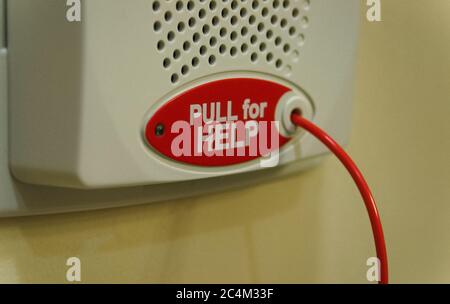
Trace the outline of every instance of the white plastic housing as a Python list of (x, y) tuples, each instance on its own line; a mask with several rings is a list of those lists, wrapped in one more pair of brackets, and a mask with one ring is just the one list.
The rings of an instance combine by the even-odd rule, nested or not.
[[(162, 161), (148, 150), (141, 137), (145, 116), (153, 105), (166, 101), (171, 96), (208, 79), (219, 79), (225, 75), (248, 75), (289, 83), (307, 93), (313, 101), (315, 109), (314, 121), (344, 144), (349, 136), (353, 75), (359, 15), (358, 0), (331, 1), (327, 0), (289, 1), (287, 8), (281, 5), (274, 8), (273, 1), (250, 1), (244, 2), (236, 1), (193, 1), (193, 8), (185, 0), (181, 9), (177, 7), (177, 1), (121, 0), (82, 0), (81, 22), (67, 22), (66, 17), (66, 1), (32, 0), (8, 0), (8, 78), (10, 119), (10, 167), (15, 177), (24, 182), (35, 184), (89, 189), (156, 184), (192, 180), (253, 171), (259, 169), (258, 165), (245, 165), (231, 169), (196, 169)], [(297, 143), (284, 150), (281, 156), (281, 164), (306, 160), (326, 151), (319, 143), (307, 134)]]

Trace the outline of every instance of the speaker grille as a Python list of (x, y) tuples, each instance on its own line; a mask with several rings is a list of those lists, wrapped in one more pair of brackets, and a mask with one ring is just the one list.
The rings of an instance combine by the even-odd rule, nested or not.
[(167, 74), (172, 84), (178, 84), (181, 80), (189, 77), (192, 71), (202, 68), (214, 68), (220, 61), (235, 60), (255, 65), (264, 65), (285, 77), (289, 77), (292, 71), (292, 65), (298, 62), (301, 48), (305, 41), (305, 31), (309, 25), (309, 18), (307, 14), (310, 9), (312, 0), (191, 0), (154, 0), (151, 4), (151, 9), (154, 15), (153, 30), (156, 35), (156, 48), (162, 58), (162, 67)]

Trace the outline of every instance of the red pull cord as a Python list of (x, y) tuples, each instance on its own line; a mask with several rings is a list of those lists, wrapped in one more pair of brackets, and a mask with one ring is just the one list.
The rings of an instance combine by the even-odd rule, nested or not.
[(381, 277), (380, 284), (388, 284), (388, 261), (384, 236), (380, 216), (374, 199), (370, 189), (362, 174), (354, 162), (351, 158), (336, 141), (331, 138), (327, 133), (311, 122), (301, 116), (301, 114), (297, 112), (293, 112), (291, 118), (294, 124), (306, 130), (314, 136), (330, 149), (346, 168), (352, 177), (358, 188), (364, 201), (370, 220), (375, 242), (377, 256), (380, 261), (380, 265)]

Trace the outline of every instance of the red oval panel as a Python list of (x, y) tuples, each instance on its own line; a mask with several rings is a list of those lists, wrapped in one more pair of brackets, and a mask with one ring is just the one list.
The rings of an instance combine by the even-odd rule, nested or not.
[(280, 135), (275, 118), (276, 107), (281, 97), (291, 90), (284, 86), (277, 83), (265, 80), (248, 78), (234, 78), (215, 81), (200, 85), (177, 96), (162, 106), (155, 112), (146, 125), (145, 136), (148, 143), (154, 150), (172, 160), (186, 164), (208, 167), (226, 166), (239, 164), (265, 156), (287, 143), (289, 139)]

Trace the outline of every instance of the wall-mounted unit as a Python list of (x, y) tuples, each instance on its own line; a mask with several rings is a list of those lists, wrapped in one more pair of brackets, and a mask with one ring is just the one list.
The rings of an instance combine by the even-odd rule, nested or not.
[[(66, 17), (69, 8), (64, 1), (34, 0), (8, 0), (5, 6), (7, 43), (1, 53), (1, 102), (0, 209), (2, 215), (29, 214), (91, 209), (168, 199), (231, 187), (263, 179), (273, 178), (308, 167), (326, 150), (311, 137), (302, 133), (291, 134), (283, 115), (287, 108), (300, 105), (306, 115), (331, 133), (341, 142), (346, 142), (349, 134), (354, 62), (359, 18), (358, 0), (240, 1), (86, 0), (81, 2), (80, 21), (69, 22)], [(278, 121), (276, 138), (279, 143), (278, 162), (264, 166), (260, 154), (242, 157), (193, 155), (201, 144), (190, 147), (192, 156), (172, 151), (177, 122), (186, 121), (191, 131), (195, 132), (194, 119), (198, 113), (202, 115), (201, 128), (210, 120), (219, 123), (219, 129), (240, 122), (247, 126), (257, 123)], [(234, 138), (228, 146), (214, 143), (212, 150), (238, 150), (239, 140)], [(247, 137), (243, 141), (246, 148), (249, 141)]]

